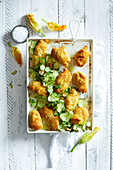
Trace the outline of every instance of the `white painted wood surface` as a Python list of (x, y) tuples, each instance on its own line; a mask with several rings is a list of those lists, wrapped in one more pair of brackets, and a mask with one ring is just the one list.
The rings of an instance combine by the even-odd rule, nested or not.
[[(96, 115), (94, 121), (94, 125), (100, 127), (100, 133), (97, 134), (91, 142), (86, 145), (83, 145), (79, 151), (72, 154), (66, 154), (64, 158), (63, 157), (54, 169), (58, 170), (62, 169), (69, 170), (108, 170), (113, 169), (113, 130), (113, 102), (112, 98), (113, 90), (112, 86), (113, 80), (113, 32), (113, 0), (69, 0), (0, 0), (0, 70), (0, 140), (0, 170), (44, 170), (50, 168), (49, 153), (49, 148), (51, 140), (51, 136), (47, 134), (27, 134), (26, 129), (26, 100), (25, 96), (26, 94), (25, 90), (26, 86), (26, 43), (18, 45), (11, 40), (10, 33), (13, 27), (18, 24), (22, 24), (28, 26), (30, 30), (31, 36), (40, 37), (39, 34), (31, 30), (25, 17), (26, 13), (34, 13), (38, 18), (38, 20), (43, 27), (45, 25), (41, 19), (42, 18), (49, 21), (53, 21), (69, 25), (69, 20), (74, 19), (81, 20), (80, 29), (77, 38), (94, 38), (95, 41), (103, 40), (105, 44), (105, 55), (103, 58), (106, 62), (105, 76), (106, 80), (107, 92), (105, 112), (100, 117)], [(8, 40), (14, 45), (18, 46), (23, 56), (23, 64), (22, 68), (19, 67), (12, 56), (11, 51), (7, 44)], [(70, 38), (71, 35), (68, 29), (61, 33), (48, 31), (45, 26), (44, 29), (47, 38)], [(16, 69), (18, 71), (16, 76), (12, 76), (11, 72)], [(10, 90), (9, 83), (12, 81), (14, 88)], [(22, 87), (16, 86), (20, 83)], [(109, 80), (111, 80), (111, 84), (108, 84)]]

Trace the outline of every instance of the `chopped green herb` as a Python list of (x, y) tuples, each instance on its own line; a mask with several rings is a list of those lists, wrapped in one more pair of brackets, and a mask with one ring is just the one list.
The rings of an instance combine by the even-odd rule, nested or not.
[(55, 85), (56, 90), (57, 89), (61, 88), (61, 86), (59, 85)]
[(54, 116), (58, 116), (58, 113), (56, 112), (54, 112)]
[(9, 85), (11, 89), (13, 88), (12, 81)]
[(69, 92), (71, 88), (72, 87), (68, 87), (65, 91), (66, 93), (70, 93)]
[(16, 85), (19, 86), (23, 86), (20, 84)]
[(50, 103), (46, 106), (50, 107), (51, 105), (51, 103)]
[(38, 65), (35, 65), (34, 68), (36, 71), (38, 69)]
[(17, 70), (15, 70), (10, 74), (15, 75), (17, 72)]

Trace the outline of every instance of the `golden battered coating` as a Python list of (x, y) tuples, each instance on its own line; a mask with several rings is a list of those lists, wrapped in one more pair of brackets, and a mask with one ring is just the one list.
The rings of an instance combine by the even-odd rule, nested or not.
[(48, 130), (50, 130), (54, 131), (58, 129), (58, 127), (59, 121), (58, 116), (54, 116), (54, 114), (53, 110), (48, 108), (45, 106), (39, 110), (39, 112), (41, 116), (44, 120), (46, 125), (48, 126)]
[(71, 59), (67, 51), (66, 52), (66, 48), (67, 47), (63, 46), (58, 49), (55, 47), (52, 49), (51, 53), (51, 57), (52, 57), (58, 62), (63, 65), (67, 67), (71, 60)]
[(60, 85), (60, 88), (59, 89), (55, 89), (55, 92), (59, 93), (63, 93), (68, 87), (70, 82), (71, 82), (72, 78), (71, 72), (66, 68), (64, 68), (63, 72), (60, 74), (59, 75), (56, 79), (56, 81), (55, 85)]
[(72, 110), (77, 106), (79, 97), (79, 94), (73, 87), (69, 92), (68, 96), (65, 98), (65, 106), (67, 110), (68, 111)]
[(43, 128), (42, 121), (41, 117), (38, 111), (37, 110), (33, 110), (29, 112), (29, 126), (34, 129), (37, 130), (38, 130)]
[(40, 40), (36, 47), (35, 48), (34, 54), (40, 57), (44, 57), (45, 58), (47, 54), (47, 44), (44, 40)]
[(86, 74), (85, 76), (82, 72), (76, 71), (78, 72), (73, 74), (73, 79), (72, 77), (73, 82), (76, 86), (80, 92), (85, 93), (87, 92), (87, 79)]
[(47, 89), (41, 84), (42, 83), (38, 81), (34, 81), (28, 85), (28, 89), (34, 92), (34, 93), (38, 93), (36, 94), (43, 96), (47, 96)]
[(76, 107), (74, 111), (73, 110), (73, 114), (74, 112), (73, 117), (70, 121), (72, 124), (82, 124), (86, 121), (89, 116), (88, 110), (84, 107)]
[(76, 66), (81, 67), (83, 66), (87, 63), (89, 56), (90, 58), (91, 52), (88, 51), (88, 47), (86, 46), (85, 45), (82, 49), (75, 53), (74, 57), (74, 61)]
[(31, 67), (35, 67), (34, 66), (39, 64), (39, 56), (35, 55), (34, 56), (33, 54), (32, 59)]

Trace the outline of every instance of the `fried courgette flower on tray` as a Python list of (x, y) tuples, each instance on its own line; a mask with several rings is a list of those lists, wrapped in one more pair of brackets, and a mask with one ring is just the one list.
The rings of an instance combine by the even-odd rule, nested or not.
[(41, 117), (38, 111), (37, 110), (33, 110), (29, 112), (29, 126), (34, 129), (37, 130), (38, 130), (43, 128), (42, 121)]
[(54, 116), (54, 114), (53, 110), (48, 108), (45, 106), (39, 110), (40, 116), (41, 114), (42, 120), (43, 118), (45, 123), (44, 123), (46, 126), (47, 130), (53, 130), (54, 131), (58, 129), (58, 127), (59, 121), (58, 116)]
[(73, 82), (78, 89), (80, 91), (78, 92), (87, 93), (87, 79), (86, 74), (85, 76), (82, 72), (76, 71), (78, 72), (73, 74), (73, 79), (72, 77)]
[(55, 92), (59, 93), (63, 93), (69, 86), (70, 81), (71, 83), (72, 77), (71, 72), (66, 68), (64, 68), (63, 72), (60, 74), (59, 75), (56, 79), (55, 85), (57, 86), (58, 85), (61, 87), (57, 89), (55, 87)]
[(79, 97), (79, 93), (73, 88), (68, 92), (70, 93), (66, 96), (65, 101), (65, 106), (68, 111), (72, 110), (77, 106)]
[(46, 87), (43, 86), (41, 82), (37, 81), (34, 81), (28, 85), (28, 89), (32, 91), (37, 94), (41, 95), (42, 96), (47, 96), (47, 91)]
[(39, 62), (40, 58), (44, 58), (44, 60), (47, 54), (47, 44), (44, 40), (40, 40), (36, 46), (34, 51), (34, 55), (32, 57), (32, 67), (34, 67), (34, 66), (39, 64)]
[(91, 52), (88, 51), (88, 47), (86, 46), (85, 45), (82, 49), (75, 53), (74, 57), (74, 61), (76, 66), (81, 67), (83, 66), (87, 63), (89, 56), (90, 58)]
[(74, 111), (73, 110), (73, 114), (74, 112), (73, 117), (70, 121), (72, 124), (82, 124), (86, 121), (89, 116), (88, 110), (84, 107), (76, 107)]
[(53, 58), (58, 62), (63, 65), (67, 67), (68, 65), (71, 61), (71, 59), (67, 51), (65, 46), (63, 46), (58, 49), (55, 47), (52, 49), (51, 54), (52, 59)]
[(47, 54), (47, 44), (44, 40), (40, 40), (36, 46), (35, 49), (34, 54), (40, 57), (44, 57), (45, 58)]

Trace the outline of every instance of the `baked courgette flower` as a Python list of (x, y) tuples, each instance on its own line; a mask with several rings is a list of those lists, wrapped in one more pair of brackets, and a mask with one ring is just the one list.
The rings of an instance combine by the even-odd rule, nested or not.
[(34, 15), (28, 13), (27, 16), (27, 17), (29, 21), (29, 23), (32, 29), (33, 29), (37, 32), (41, 34), (45, 37), (45, 34), (44, 36), (43, 31), (41, 27), (36, 21), (34, 17)]
[(83, 135), (74, 146), (71, 150), (72, 153), (73, 151), (78, 144), (82, 144), (86, 143), (91, 140), (95, 133), (96, 133), (101, 129), (99, 127), (95, 127), (93, 131), (91, 132), (87, 132), (84, 134)]
[(18, 65), (19, 63), (20, 66), (21, 67), (23, 63), (22, 58), (22, 56), (20, 50), (16, 47), (12, 46), (9, 42), (8, 44), (11, 48), (12, 49), (12, 53)]
[(65, 25), (58, 25), (57, 23), (51, 22), (49, 22), (45, 21), (42, 17), (42, 20), (46, 23), (48, 28), (53, 31), (62, 31), (66, 29), (68, 27)]

